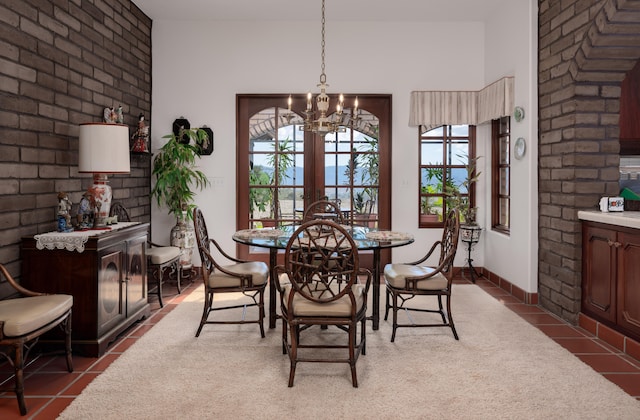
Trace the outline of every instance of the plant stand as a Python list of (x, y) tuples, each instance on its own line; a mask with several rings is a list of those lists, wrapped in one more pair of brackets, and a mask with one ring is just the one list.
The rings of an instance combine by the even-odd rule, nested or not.
[(476, 225), (460, 225), (461, 235), (461, 241), (467, 244), (467, 250), (468, 254), (467, 258), (467, 262), (469, 269), (472, 283), (476, 283), (476, 279), (483, 276), (477, 272), (472, 263), (471, 252), (474, 248), (474, 245), (478, 243), (479, 241), (482, 228)]

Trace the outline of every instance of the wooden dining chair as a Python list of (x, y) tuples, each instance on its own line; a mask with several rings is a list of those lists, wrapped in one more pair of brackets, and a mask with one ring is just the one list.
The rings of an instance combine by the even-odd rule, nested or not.
[[(179, 247), (171, 246), (163, 246), (148, 240), (145, 252), (147, 260), (147, 283), (155, 283), (154, 287), (148, 287), (148, 293), (151, 294), (155, 291), (158, 297), (158, 301), (161, 307), (163, 307), (163, 291), (162, 287), (166, 277), (170, 278), (175, 276), (177, 284), (176, 285), (179, 295), (182, 290), (181, 284), (182, 276), (182, 266), (180, 262), (181, 250)], [(110, 216), (118, 215), (118, 221), (123, 222), (131, 222), (128, 210), (121, 203), (117, 202), (112, 204), (110, 211)]]
[[(456, 340), (459, 339), (453, 320), (451, 312), (451, 290), (453, 274), (453, 264), (457, 248), (460, 228), (459, 213), (457, 209), (453, 209), (448, 214), (445, 220), (442, 238), (434, 243), (426, 255), (417, 261), (403, 264), (387, 264), (384, 269), (384, 274), (387, 293), (386, 298), (385, 320), (387, 320), (389, 309), (393, 310), (391, 342), (394, 342), (397, 328), (402, 327), (450, 327)], [(442, 322), (438, 323), (431, 322), (427, 323), (398, 323), (398, 310), (433, 313), (441, 314)], [(420, 306), (416, 303), (412, 304), (414, 296), (437, 296), (438, 310)], [(438, 265), (433, 267), (421, 265), (439, 250)], [(442, 298), (446, 298), (446, 313), (443, 307)]]
[[(290, 361), (289, 387), (293, 386), (297, 363), (302, 362), (333, 363), (347, 363), (350, 367), (353, 387), (358, 387), (356, 364), (360, 354), (366, 353), (366, 324), (367, 298), (372, 273), (359, 267), (358, 247), (343, 227), (331, 221), (319, 219), (304, 223), (293, 233), (286, 247), (283, 265), (277, 267), (276, 285), (281, 300), (283, 353), (289, 355)], [(340, 344), (332, 340), (320, 341), (307, 330), (316, 325), (323, 327), (335, 326), (347, 333), (347, 344)], [(336, 349), (347, 349), (346, 356), (336, 352)], [(318, 334), (334, 333), (319, 328)], [(360, 324), (360, 340), (357, 339), (358, 324)]]
[(68, 372), (73, 372), (71, 341), (71, 328), (73, 296), (65, 294), (48, 294), (31, 291), (19, 285), (9, 273), (5, 266), (0, 263), (0, 283), (4, 283), (3, 278), (21, 297), (0, 300), (0, 355), (10, 362), (14, 371), (14, 391), (17, 397), (20, 414), (24, 416), (27, 412), (24, 395), (24, 368), (30, 352), (38, 342), (40, 337), (45, 333), (59, 326), (64, 334), (64, 345)]
[[(199, 336), (205, 324), (234, 324), (257, 323), (260, 329), (261, 336), (265, 338), (264, 325), (265, 312), (264, 303), (264, 295), (269, 275), (269, 268), (264, 262), (240, 260), (227, 254), (215, 240), (210, 238), (202, 211), (196, 207), (193, 211), (193, 217), (196, 239), (202, 263), (202, 273), (205, 289), (205, 298), (202, 316), (195, 337)], [(214, 297), (218, 294), (239, 292), (250, 298), (252, 303), (246, 303), (214, 306)], [(214, 320), (209, 318), (213, 312), (235, 308), (243, 308), (242, 318), (234, 320)], [(258, 307), (258, 317), (251, 319), (245, 319), (246, 310), (250, 307)], [(216, 254), (222, 256), (215, 258), (210, 246), (212, 243), (215, 248)], [(221, 264), (221, 260), (228, 260), (231, 264)]]
[(319, 200), (308, 205), (305, 209), (302, 223), (317, 219), (331, 220), (339, 224), (344, 224), (344, 220), (342, 211), (339, 205), (335, 201), (327, 200)]

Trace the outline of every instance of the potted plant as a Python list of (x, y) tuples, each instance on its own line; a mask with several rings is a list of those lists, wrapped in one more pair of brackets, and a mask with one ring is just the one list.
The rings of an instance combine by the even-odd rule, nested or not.
[[(437, 201), (442, 201), (441, 198), (436, 198), (425, 196), (421, 197), (421, 202), (420, 223), (431, 223), (439, 221), (439, 215), (437, 211)], [(421, 188), (421, 192), (425, 194), (433, 192), (434, 188), (431, 186), (427, 186), (423, 185)]]
[[(158, 151), (153, 162), (152, 175), (156, 177), (156, 182), (152, 189), (151, 194), (156, 199), (158, 206), (166, 207), (169, 214), (173, 214), (176, 218), (177, 222), (171, 232), (171, 245), (180, 247), (182, 251), (181, 264), (186, 265), (191, 264), (191, 255), (195, 240), (193, 229), (188, 223), (192, 216), (194, 206), (195, 189), (202, 189), (210, 184), (205, 174), (196, 168), (196, 161), (200, 156), (200, 151), (206, 148), (206, 143), (208, 139), (207, 133), (201, 129), (182, 129), (178, 135), (172, 134), (162, 137), (169, 140)], [(183, 142), (178, 140), (186, 137), (189, 138), (190, 142)]]
[[(468, 159), (466, 155), (460, 155), (459, 157), (466, 160), (468, 163), (465, 167), (466, 173), (465, 179), (457, 186), (452, 187), (448, 186), (445, 191), (447, 198), (447, 204), (449, 208), (458, 208), (460, 215), (461, 225), (460, 229), (461, 237), (463, 241), (475, 243), (479, 240), (481, 230), (476, 221), (477, 207), (471, 207), (469, 194), (474, 185), (478, 180), (481, 172), (476, 172), (477, 161), (480, 159), (480, 156)], [(467, 195), (461, 195), (461, 190), (467, 191)]]

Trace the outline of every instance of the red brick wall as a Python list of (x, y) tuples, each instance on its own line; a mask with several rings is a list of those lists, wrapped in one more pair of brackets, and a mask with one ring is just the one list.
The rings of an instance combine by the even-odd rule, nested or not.
[[(20, 267), (19, 245), (21, 237), (54, 230), (58, 191), (68, 191), (74, 204), (78, 202), (83, 192), (92, 182), (89, 174), (77, 174), (78, 152), (78, 123), (100, 121), (104, 107), (122, 105), (125, 111), (125, 123), (134, 129), (140, 112), (150, 119), (151, 101), (151, 21), (129, 0), (102, 1), (98, 0), (4, 0), (0, 5), (0, 262), (8, 266), (11, 273), (19, 277)], [(150, 157), (137, 155), (131, 157), (131, 174), (110, 177), (115, 200), (124, 202), (136, 220), (150, 221)], [(0, 297), (7, 291), (0, 286)]]
[(620, 85), (627, 71), (633, 68), (640, 55), (640, 0), (539, 0), (539, 7), (539, 294), (539, 301), (543, 306), (567, 320), (577, 323), (581, 297), (581, 226), (577, 216), (578, 210), (593, 209), (602, 195), (617, 195), (619, 188), (619, 111)]

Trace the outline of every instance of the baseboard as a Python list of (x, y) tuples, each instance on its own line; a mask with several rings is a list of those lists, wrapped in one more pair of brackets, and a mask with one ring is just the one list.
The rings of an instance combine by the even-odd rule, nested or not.
[(581, 312), (578, 319), (578, 325), (598, 338), (615, 348), (639, 361), (640, 359), (640, 342), (637, 341), (609, 327)]
[[(526, 304), (537, 305), (538, 303), (538, 293), (527, 292), (503, 278), (482, 267), (476, 267), (476, 274), (477, 274), (509, 293)], [(466, 278), (471, 278), (469, 268), (465, 266), (460, 268), (460, 273)]]

